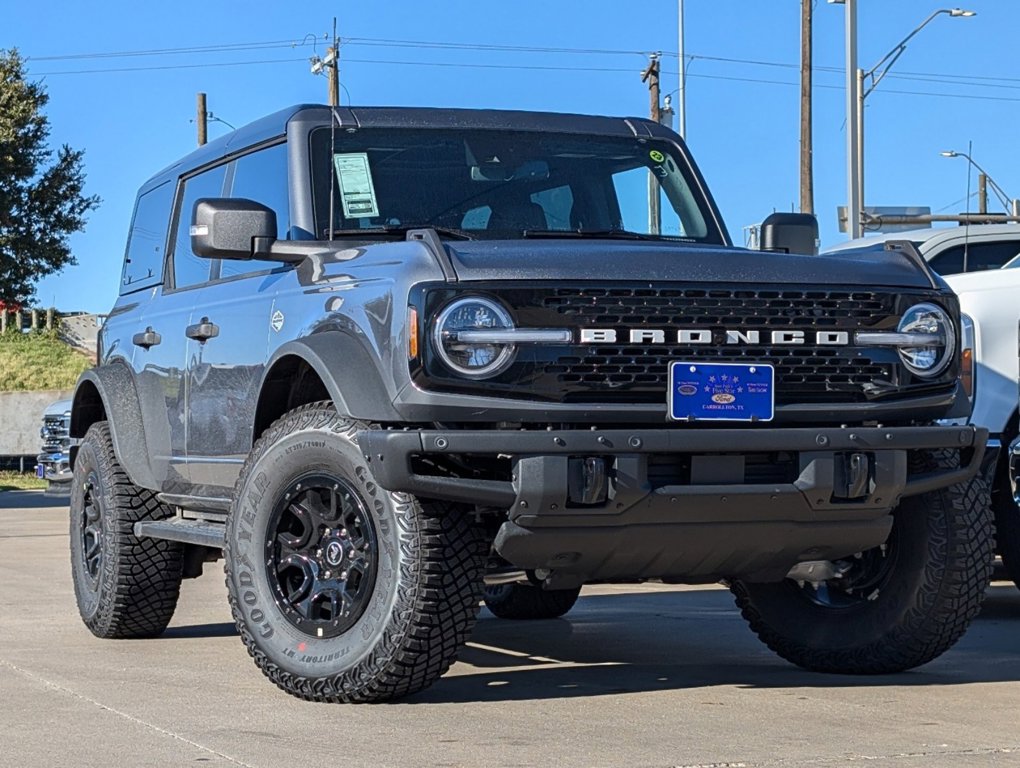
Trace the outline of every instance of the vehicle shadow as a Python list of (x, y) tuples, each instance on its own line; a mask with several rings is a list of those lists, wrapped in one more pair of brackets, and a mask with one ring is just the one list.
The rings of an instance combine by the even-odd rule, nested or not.
[(957, 646), (932, 663), (905, 673), (877, 676), (845, 676), (807, 672), (772, 654), (747, 628), (727, 591), (711, 589), (583, 596), (567, 618), (546, 621), (516, 622), (496, 619), (484, 608), (468, 646), (460, 653), (460, 664), (428, 690), (402, 701), (409, 703), (455, 703), (552, 699), (727, 686), (750, 688), (799, 688), (949, 685), (1020, 680), (1020, 592), (1011, 585), (993, 585), (980, 616)]
[(191, 639), (202, 639), (235, 636), (239, 634), (234, 623), (230, 622), (221, 622), (219, 623), (212, 623), (176, 626), (170, 626), (160, 635), (158, 639), (168, 640)]
[(0, 492), (0, 511), (7, 510), (32, 510), (50, 508), (62, 509), (66, 510), (69, 505), (69, 496), (49, 495), (40, 490), (8, 490)]

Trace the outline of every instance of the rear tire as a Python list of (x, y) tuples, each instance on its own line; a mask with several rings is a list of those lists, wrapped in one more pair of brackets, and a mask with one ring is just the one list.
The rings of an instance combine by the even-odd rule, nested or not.
[(134, 524), (139, 521), (161, 519), (172, 516), (171, 509), (159, 502), (153, 491), (133, 485), (116, 458), (107, 421), (91, 425), (79, 448), (70, 489), (70, 541), (72, 576), (77, 604), (83, 621), (93, 634), (102, 638), (141, 638), (159, 636), (171, 620), (178, 600), (182, 576), (183, 546), (179, 543), (134, 536)]
[(1008, 476), (1008, 462), (1007, 467), (996, 479), (997, 491), (994, 497), (994, 505), (997, 547), (1007, 574), (1017, 587), (1020, 588), (1020, 509), (1014, 499)]
[(445, 673), (470, 635), (478, 610), (489, 542), (461, 506), (385, 491), (375, 483), (355, 438), (364, 425), (339, 415), (329, 402), (305, 405), (284, 415), (259, 438), (238, 479), (227, 524), (225, 544), (225, 570), (230, 606), (241, 637), (259, 669), (282, 690), (306, 700), (329, 702), (378, 702), (401, 697), (424, 689)]
[[(885, 549), (869, 550), (856, 560), (846, 559), (853, 565), (846, 578), (825, 582), (816, 589), (790, 581), (763, 584), (734, 582), (731, 588), (744, 618), (763, 642), (778, 655), (799, 666), (819, 672), (853, 674), (895, 673), (927, 663), (951, 647), (964, 633), (972, 618), (978, 613), (990, 577), (994, 536), (993, 517), (985, 481), (977, 476), (969, 482), (904, 499), (894, 512), (894, 525)], [(959, 466), (955, 452), (939, 451), (913, 458), (913, 472), (950, 471)]]
[(498, 618), (520, 620), (547, 619), (557, 618), (566, 614), (575, 604), (580, 592), (580, 587), (570, 589), (544, 590), (539, 586), (523, 584), (505, 584), (485, 588), (484, 601), (487, 608)]

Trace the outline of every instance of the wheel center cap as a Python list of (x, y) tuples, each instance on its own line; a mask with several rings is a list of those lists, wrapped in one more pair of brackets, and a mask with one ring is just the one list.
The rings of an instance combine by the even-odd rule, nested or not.
[(327, 546), (324, 553), (326, 562), (331, 566), (337, 566), (342, 562), (344, 554), (342, 546), (337, 541), (331, 541)]

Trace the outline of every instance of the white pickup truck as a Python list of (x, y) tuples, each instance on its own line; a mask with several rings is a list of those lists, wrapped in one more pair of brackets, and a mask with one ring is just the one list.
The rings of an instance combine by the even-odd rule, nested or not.
[(938, 229), (925, 229), (886, 234), (850, 241), (824, 251), (828, 253), (871, 246), (890, 240), (908, 240), (914, 243), (933, 270), (939, 273), (959, 296), (962, 312), (970, 317), (974, 325), (975, 393), (971, 423), (989, 428), (990, 449), (987, 468), (996, 516), (998, 550), (1011, 579), (1020, 587), (1020, 513), (1014, 501), (1009, 482), (1007, 448), (1018, 435), (1018, 326), (1020, 322), (1020, 251), (1020, 224), (984, 224)]

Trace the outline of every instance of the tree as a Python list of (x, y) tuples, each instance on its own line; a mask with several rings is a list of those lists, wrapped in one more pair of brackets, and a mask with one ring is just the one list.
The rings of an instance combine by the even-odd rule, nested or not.
[(50, 131), (48, 118), (41, 113), (49, 99), (41, 83), (27, 83), (24, 62), (16, 49), (0, 50), (0, 302), (16, 303), (29, 301), (34, 294), (34, 285), (40, 278), (76, 263), (67, 241), (70, 235), (84, 228), (87, 213), (97, 207), (100, 201), (98, 196), (84, 196), (83, 152), (64, 145), (54, 154), (47, 144)]

